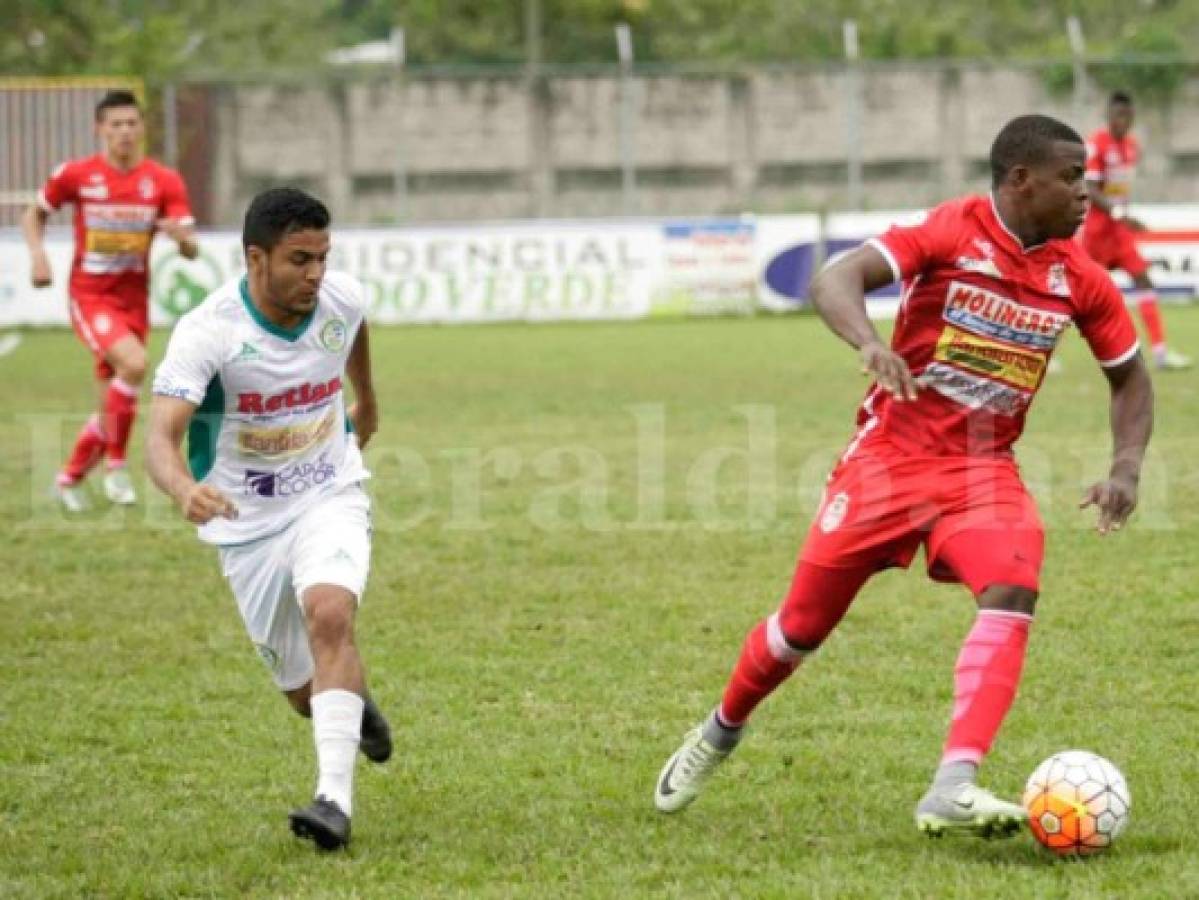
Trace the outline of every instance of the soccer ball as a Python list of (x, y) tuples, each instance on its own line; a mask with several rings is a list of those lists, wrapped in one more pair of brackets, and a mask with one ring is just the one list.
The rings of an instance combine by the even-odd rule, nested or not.
[(1041, 763), (1028, 779), (1022, 798), (1033, 834), (1041, 844), (1057, 855), (1067, 857), (1092, 855), (1107, 849), (1128, 824), (1131, 807), (1131, 797), (1124, 777), (1111, 762), (1089, 751), (1073, 750), (1055, 754)]

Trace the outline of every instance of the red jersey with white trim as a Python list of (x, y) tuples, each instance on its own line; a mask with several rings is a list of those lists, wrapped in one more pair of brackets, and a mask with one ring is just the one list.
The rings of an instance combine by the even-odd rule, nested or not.
[[(1124, 212), (1131, 201), (1132, 186), (1141, 153), (1140, 146), (1136, 138), (1129, 134), (1120, 139), (1115, 138), (1106, 128), (1101, 128), (1091, 135), (1086, 145), (1087, 154), (1085, 172), (1088, 181), (1097, 183), (1105, 197), (1112, 203), (1114, 211)], [(1101, 221), (1113, 221), (1109, 213), (1092, 205), (1088, 211), (1089, 216)]]
[(49, 213), (68, 203), (74, 204), (75, 246), (68, 293), (78, 300), (101, 298), (122, 308), (145, 308), (148, 303), (148, 255), (159, 218), (177, 219), (189, 224), (193, 219), (184, 182), (178, 173), (148, 158), (126, 171), (113, 167), (101, 154), (63, 163), (52, 173), (39, 194), (39, 204)]
[(1052, 240), (1027, 250), (999, 219), (990, 196), (971, 196), (939, 205), (916, 227), (895, 227), (869, 242), (885, 256), (904, 290), (891, 344), (922, 385), (916, 401), (898, 403), (875, 383), (859, 412), (859, 439), (876, 432), (904, 451), (916, 455), (1006, 457), (1023, 429), (1027, 410), (1043, 380), (1051, 354), (1065, 328), (1074, 323), (1103, 367), (1115, 366), (1131, 358), (1138, 349), (1137, 336), (1121, 296), (1104, 270), (1072, 239)]

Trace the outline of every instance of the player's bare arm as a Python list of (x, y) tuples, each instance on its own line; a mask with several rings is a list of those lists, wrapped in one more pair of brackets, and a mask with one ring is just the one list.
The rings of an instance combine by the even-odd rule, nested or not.
[(181, 221), (177, 219), (163, 218), (158, 220), (157, 226), (163, 233), (177, 244), (180, 254), (188, 259), (194, 259), (198, 256), (199, 248), (195, 233), (194, 226), (189, 222)]
[(1136, 507), (1139, 480), (1145, 452), (1152, 432), (1153, 420), (1153, 390), (1150, 377), (1141, 355), (1137, 354), (1128, 362), (1104, 370), (1111, 390), (1110, 414), (1113, 437), (1113, 454), (1110, 472), (1106, 479), (1090, 486), (1085, 493), (1079, 508), (1095, 505), (1099, 512), (1097, 529), (1101, 535), (1120, 529)]
[(346, 363), (346, 372), (354, 391), (355, 401), (347, 413), (354, 427), (359, 446), (364, 448), (378, 428), (378, 414), (376, 398), (373, 386), (370, 360), (368, 326), (364, 321), (359, 328)]
[(22, 229), (25, 241), (30, 253), (31, 269), (31, 281), (34, 288), (42, 288), (50, 286), (52, 282), (52, 271), (44, 243), (45, 230), (49, 214), (37, 204), (29, 205), (22, 219)]
[(918, 386), (903, 358), (891, 350), (875, 329), (866, 312), (865, 293), (892, 283), (894, 275), (888, 262), (878, 250), (869, 245), (864, 245), (827, 264), (812, 282), (811, 299), (814, 307), (830, 330), (859, 351), (864, 372), (873, 376), (899, 402), (916, 399)]
[(216, 517), (237, 518), (237, 509), (230, 499), (213, 487), (198, 482), (193, 478), (184, 461), (180, 450), (186, 429), (196, 409), (195, 405), (180, 398), (156, 395), (152, 401), (149, 430), (146, 445), (146, 465), (151, 478), (160, 489), (174, 500), (187, 520), (201, 526)]

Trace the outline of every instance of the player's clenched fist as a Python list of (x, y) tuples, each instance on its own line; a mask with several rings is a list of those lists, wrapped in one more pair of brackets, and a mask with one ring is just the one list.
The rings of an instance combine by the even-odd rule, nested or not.
[(180, 504), (185, 518), (196, 525), (203, 525), (218, 516), (236, 520), (238, 513), (237, 507), (220, 491), (206, 484), (196, 483), (188, 489)]
[(863, 372), (874, 376), (882, 387), (900, 402), (917, 399), (918, 386), (903, 358), (885, 345), (877, 341), (864, 344), (860, 349)]

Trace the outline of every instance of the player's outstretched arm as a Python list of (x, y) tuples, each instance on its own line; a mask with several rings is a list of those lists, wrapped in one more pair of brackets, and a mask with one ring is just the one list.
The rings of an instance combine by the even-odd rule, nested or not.
[(892, 351), (879, 335), (867, 315), (864, 294), (894, 281), (891, 266), (878, 250), (867, 244), (832, 260), (819, 272), (812, 282), (810, 297), (814, 307), (830, 330), (859, 351), (864, 372), (873, 375), (881, 386), (900, 401), (917, 399), (918, 386), (902, 357)]
[(223, 494), (211, 486), (196, 482), (185, 464), (180, 450), (184, 434), (196, 409), (194, 404), (176, 397), (155, 395), (151, 406), (149, 430), (146, 443), (146, 463), (149, 474), (156, 486), (174, 500), (188, 520), (201, 526), (217, 516), (237, 518), (237, 507)]
[(48, 287), (52, 282), (52, 272), (49, 260), (44, 244), (44, 235), (49, 214), (37, 204), (31, 204), (22, 217), (22, 229), (24, 238), (30, 253), (32, 285), (36, 288)]
[(347, 413), (354, 427), (359, 447), (364, 447), (378, 429), (378, 412), (372, 377), (367, 323), (363, 321), (358, 330), (346, 364), (346, 373), (354, 390), (355, 401)]
[(1088, 487), (1079, 508), (1095, 505), (1099, 512), (1097, 529), (1101, 535), (1120, 529), (1135, 508), (1141, 469), (1153, 426), (1153, 390), (1150, 375), (1139, 352), (1127, 362), (1104, 370), (1111, 390), (1110, 414), (1113, 437), (1113, 458), (1108, 478)]

